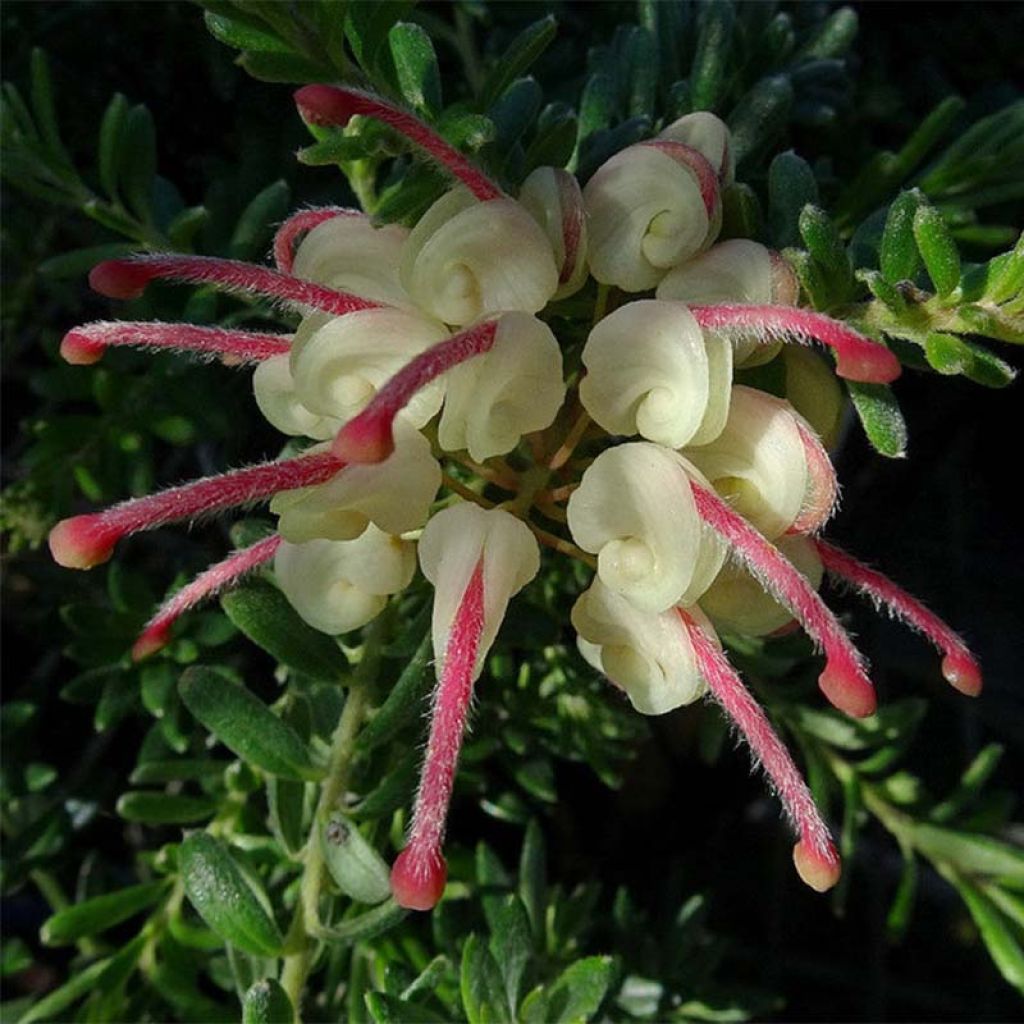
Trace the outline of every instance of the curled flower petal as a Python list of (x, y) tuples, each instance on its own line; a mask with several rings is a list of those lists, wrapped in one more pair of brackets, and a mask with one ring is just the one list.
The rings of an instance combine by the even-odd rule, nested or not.
[(775, 538), (786, 532), (797, 520), (804, 506), (809, 487), (809, 475), (805, 448), (795, 415), (785, 402), (757, 389), (736, 385), (732, 390), (729, 417), (721, 434), (709, 444), (687, 448), (686, 456), (743, 517), (768, 538)]
[[(578, 634), (578, 646), (583, 657), (625, 693), (636, 710), (644, 714), (659, 715), (695, 701), (704, 694), (706, 687), (676, 608), (656, 614), (640, 611), (597, 579), (577, 600), (571, 612), (571, 621)], [(707, 622), (695, 607), (692, 612), (702, 622)]]
[(723, 185), (731, 184), (735, 178), (735, 161), (729, 128), (719, 117), (707, 111), (696, 111), (681, 117), (668, 126), (659, 134), (658, 138), (681, 143), (701, 153), (707, 160)]
[(730, 343), (721, 338), (706, 338), (687, 308), (680, 303), (641, 300), (626, 304), (601, 320), (591, 331), (581, 358), (588, 372), (579, 385), (580, 400), (591, 417), (610, 434), (638, 435), (671, 448), (713, 439), (721, 431), (728, 409), (732, 371)]
[(345, 472), (324, 486), (309, 487), (278, 494), (270, 504), (271, 512), (279, 516), (278, 532), (289, 542), (299, 543), (315, 539), (350, 540), (360, 535), (370, 521), (387, 533), (397, 535), (420, 528), (427, 518), (431, 504), (441, 483), (441, 471), (426, 439), (409, 425), (399, 424), (395, 432), (395, 448), (390, 457), (379, 463), (349, 466)]
[(403, 249), (400, 277), (405, 289), (422, 310), (448, 324), (465, 325), (495, 312), (516, 311), (534, 313), (543, 309), (559, 287), (559, 275), (551, 245), (541, 228), (523, 206), (508, 198), (479, 203), (464, 189), (455, 189), (439, 199), (420, 219)]
[(415, 571), (415, 545), (383, 532), (371, 523), (358, 538), (346, 541), (319, 539), (297, 544), (282, 542), (274, 561), (275, 575), (279, 586), (300, 616), (312, 627), (330, 635), (343, 634), (365, 625), (383, 610), (388, 596), (404, 590), (410, 583)]
[(586, 280), (587, 223), (582, 194), (575, 176), (561, 168), (537, 167), (524, 181), (517, 200), (529, 211), (548, 237), (559, 272), (559, 287), (552, 298), (559, 299), (572, 295), (582, 287)]
[(565, 395), (561, 349), (551, 330), (541, 321), (525, 313), (507, 313), (499, 318), (494, 343), (485, 353), (454, 368), (447, 374), (447, 391), (438, 431), (439, 444), (447, 451), (468, 450), (473, 459), (482, 460), (511, 451), (525, 434), (546, 428), (554, 421)]
[[(306, 408), (315, 413), (333, 418), (338, 426), (354, 417), (374, 398), (381, 386), (417, 355), (446, 338), (449, 334), (443, 325), (412, 312), (395, 309), (373, 309), (330, 319), (318, 327), (297, 333), (291, 354), (291, 370), (296, 394)], [(443, 400), (444, 383), (439, 381), (420, 390), (401, 411), (415, 427), (421, 427), (437, 413)]]
[(654, 288), (669, 269), (698, 253), (714, 240), (720, 225), (721, 212), (714, 172), (703, 156), (676, 142), (633, 145), (613, 156), (594, 173), (582, 192), (589, 222), (588, 261), (592, 275), (601, 283), (615, 285), (630, 293)]
[(479, 675), (484, 657), (494, 640), (510, 599), (535, 576), (539, 568), (539, 550), (536, 540), (521, 520), (501, 509), (486, 510), (468, 503), (460, 503), (442, 510), (430, 519), (418, 543), (419, 560), (424, 575), (435, 587), (432, 627), (435, 655), (446, 650), (460, 600), (478, 563), (482, 561), (484, 589), (484, 620), (474, 678)]
[(720, 545), (704, 531), (692, 493), (691, 478), (701, 479), (699, 472), (676, 453), (653, 444), (639, 442), (621, 445), (601, 453), (584, 474), (581, 482), (568, 501), (568, 526), (577, 545), (598, 557), (598, 576), (603, 584), (644, 612), (659, 613), (678, 603), (693, 605), (719, 570), (725, 553)]
[(304, 405), (297, 394), (290, 367), (290, 356), (280, 355), (262, 362), (256, 369), (253, 376), (253, 389), (257, 407), (270, 424), (285, 434), (324, 440), (333, 436), (342, 424), (341, 420), (313, 412)]
[[(742, 564), (728, 559), (700, 600), (700, 606), (719, 631), (747, 636), (766, 636), (783, 628), (793, 621), (792, 612), (778, 602)], [(774, 542), (780, 552), (815, 590), (819, 590), (823, 576), (822, 564), (811, 539), (797, 535), (785, 535)]]
[(362, 214), (354, 214), (342, 217), (334, 217), (316, 226), (303, 238), (295, 254), (291, 273), (296, 277), (356, 295), (379, 304), (406, 308), (412, 305), (399, 279), (398, 271), (403, 247), (408, 239), (409, 230), (399, 225), (375, 226), (369, 217)]

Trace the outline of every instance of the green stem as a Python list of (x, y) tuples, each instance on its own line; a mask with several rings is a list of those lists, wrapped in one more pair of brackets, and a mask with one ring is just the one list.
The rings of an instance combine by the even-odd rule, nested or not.
[(371, 685), (377, 673), (388, 615), (384, 614), (377, 618), (368, 632), (361, 661), (354, 673), (342, 713), (332, 739), (327, 772), (304, 852), (304, 869), (299, 896), (285, 941), (286, 951), (280, 982), (294, 1007), (296, 1024), (300, 1024), (303, 990), (316, 953), (316, 932), (321, 928), (319, 920), (319, 902), (324, 879), (325, 866), (319, 840), (319, 830), (346, 790), (355, 751), (355, 740), (369, 710)]

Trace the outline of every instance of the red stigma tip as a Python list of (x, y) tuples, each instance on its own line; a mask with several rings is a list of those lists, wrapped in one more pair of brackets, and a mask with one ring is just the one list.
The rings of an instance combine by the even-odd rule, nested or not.
[(902, 367), (894, 353), (880, 345), (875, 345), (876, 350), (869, 354), (862, 350), (855, 352), (836, 352), (836, 372), (838, 376), (855, 381), (885, 384), (891, 383), (901, 375)]
[(385, 461), (395, 450), (391, 418), (385, 422), (375, 418), (357, 416), (339, 430), (332, 445), (331, 453), (338, 459), (346, 463), (359, 464), (375, 464)]
[(170, 639), (169, 629), (157, 629), (144, 631), (138, 638), (132, 647), (131, 652), (132, 661), (136, 663), (143, 661), (165, 647)]
[(838, 883), (841, 873), (841, 864), (839, 856), (830, 842), (827, 851), (816, 850), (806, 839), (802, 839), (793, 847), (793, 861), (801, 880), (813, 890), (820, 893), (826, 892)]
[(308, 123), (322, 126), (333, 125), (344, 127), (355, 113), (346, 93), (331, 86), (320, 84), (303, 86), (293, 94), (296, 105), (303, 119)]
[(835, 707), (851, 717), (862, 718), (873, 715), (877, 707), (876, 692), (860, 671), (839, 669), (832, 664), (828, 664), (817, 680), (821, 691)]
[(102, 526), (99, 515), (83, 515), (60, 521), (50, 532), (48, 542), (54, 560), (65, 568), (89, 569), (108, 560), (112, 553), (116, 537)]
[(430, 910), (441, 900), (447, 880), (447, 864), (439, 852), (425, 857), (411, 846), (403, 850), (396, 859), (390, 874), (392, 892), (396, 903), (405, 909), (424, 911)]
[(87, 337), (75, 329), (67, 333), (61, 343), (60, 354), (65, 361), (73, 365), (90, 365), (100, 361), (107, 347), (101, 343)]
[(93, 290), (109, 298), (118, 299), (132, 299), (141, 296), (153, 275), (144, 264), (138, 264), (123, 260), (107, 260), (95, 266), (89, 274), (89, 284)]
[(979, 695), (982, 689), (982, 676), (980, 668), (974, 660), (968, 656), (954, 652), (942, 658), (942, 675), (955, 689), (968, 696), (975, 697)]

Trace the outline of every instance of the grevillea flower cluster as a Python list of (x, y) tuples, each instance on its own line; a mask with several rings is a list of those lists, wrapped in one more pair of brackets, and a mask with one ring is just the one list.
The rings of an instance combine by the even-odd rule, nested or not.
[[(377, 225), (357, 210), (330, 207), (298, 211), (276, 232), (273, 267), (163, 253), (101, 263), (90, 275), (93, 288), (112, 299), (131, 299), (157, 279), (208, 285), (270, 299), (301, 314), (294, 335), (161, 323), (99, 322), (71, 330), (60, 351), (71, 363), (93, 364), (108, 347), (126, 345), (218, 356), (231, 365), (252, 365), (255, 400), (266, 419), (286, 435), (314, 442), (300, 455), (228, 472), (60, 522), (49, 537), (53, 556), (64, 566), (86, 569), (107, 560), (121, 537), (268, 500), (277, 532), (208, 569), (158, 609), (133, 647), (138, 660), (166, 645), (176, 620), (204, 599), (271, 562), (277, 584), (305, 622), (331, 635), (365, 626), (421, 572), (434, 588), (432, 634), (437, 676), (427, 745), (407, 843), (391, 869), (392, 894), (403, 908), (430, 909), (443, 893), (445, 820), (473, 690), (511, 599), (539, 573), (542, 558), (576, 558), (593, 570), (593, 580), (568, 612), (581, 655), (643, 714), (660, 715), (709, 694), (732, 720), (768, 777), (796, 832), (795, 865), (804, 882), (821, 891), (835, 884), (841, 867), (828, 828), (790, 755), (723, 652), (717, 632), (758, 637), (800, 625), (825, 655), (819, 685), (828, 702), (852, 716), (871, 715), (876, 701), (865, 660), (817, 592), (825, 572), (849, 584), (923, 633), (940, 650), (945, 678), (964, 694), (978, 694), (981, 672), (953, 631), (894, 583), (819, 537), (837, 502), (838, 486), (826, 446), (841, 406), (834, 376), (818, 354), (784, 344), (815, 341), (828, 348), (840, 378), (886, 384), (900, 373), (894, 354), (840, 322), (799, 307), (797, 280), (782, 256), (751, 240), (718, 241), (724, 188), (734, 177), (728, 129), (711, 113), (693, 113), (610, 158), (584, 185), (563, 168), (536, 168), (513, 198), (415, 117), (359, 90), (317, 85), (296, 93), (299, 112), (313, 126), (345, 126), (354, 115), (379, 119), (451, 174), (455, 184), (411, 228)], [(558, 303), (588, 287), (596, 297), (586, 343), (558, 338)], [(785, 359), (786, 399), (734, 382), (735, 369)], [(509, 496), (496, 504), (465, 482), (472, 475)]]

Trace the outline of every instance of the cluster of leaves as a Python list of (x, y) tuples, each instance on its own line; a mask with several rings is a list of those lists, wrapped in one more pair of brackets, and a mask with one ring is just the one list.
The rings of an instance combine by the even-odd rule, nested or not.
[[(268, 578), (258, 578), (181, 624), (174, 641), (153, 663), (132, 667), (125, 654), (157, 597), (146, 573), (127, 560), (112, 563), (104, 582), (60, 582), (29, 564), (22, 578), (41, 619), (60, 591), (68, 661), (79, 667), (56, 701), (32, 681), (3, 710), (4, 893), (42, 892), (53, 911), (40, 933), (44, 946), (72, 947), (71, 981), (4, 1007), (11, 1020), (225, 1020), (242, 1008), (246, 1021), (290, 1020), (308, 978), (307, 1013), (316, 1019), (430, 1020), (741, 1019), (777, 1005), (766, 993), (723, 983), (730, 946), (707, 929), (705, 897), (691, 894), (650, 914), (627, 889), (548, 882), (543, 836), (558, 812), (565, 763), (580, 762), (613, 788), (648, 727), (611, 700), (572, 652), (560, 621), (579, 582), (553, 574), (537, 583), (512, 615), (491, 660), (459, 782), (456, 816), (476, 814), (521, 852), (516, 874), (489, 845), (453, 844), (449, 895), (428, 921), (406, 918), (389, 902), (383, 856), (401, 845), (429, 676), (426, 591), (414, 588), (356, 646), (343, 648), (302, 624)], [(963, 115), (958, 99), (941, 104), (897, 153), (868, 153), (858, 174), (838, 180), (825, 146), (811, 163), (778, 148), (794, 131), (831, 126), (854, 109), (853, 11), (812, 5), (639, 3), (636, 22), (611, 29), (586, 53), (527, 5), (492, 11), (470, 2), (443, 14), (407, 3), (204, 1), (206, 26), (250, 75), (270, 82), (355, 81), (403, 102), (511, 187), (539, 164), (567, 165), (584, 178), (610, 154), (692, 108), (717, 110), (731, 124), (742, 180), (725, 195), (726, 235), (757, 238), (788, 252), (809, 302), (890, 343), (908, 366), (1002, 387), (1013, 373), (979, 338), (1019, 343), (1024, 250), (1012, 231), (979, 215), (993, 210), (1011, 224), (1019, 211), (1024, 107), (1018, 103), (982, 120), (940, 149)], [(892, 704), (865, 724), (812, 708), (800, 672), (808, 650), (782, 642), (734, 650), (768, 708), (801, 748), (819, 799), (842, 810), (844, 856), (852, 864), (869, 820), (894, 836), (906, 865), (888, 919), (893, 936), (907, 930), (922, 857), (958, 889), (1003, 977), (1024, 989), (1024, 870), (1019, 849), (1002, 840), (1012, 808), (1006, 796), (981, 790), (999, 756), (987, 747), (944, 800), (930, 798), (921, 779), (900, 768), (924, 709), (918, 701)], [(230, 389), (223, 370), (116, 352), (88, 374), (53, 361), (30, 378), (40, 402), (19, 449), (22, 477), (4, 493), (3, 522), (11, 551), (33, 546), (80, 498), (103, 503), (243, 457), (245, 384)], [(293, 193), (281, 180), (227, 203), (225, 179), (212, 184), (208, 201), (190, 206), (158, 169), (152, 115), (115, 95), (99, 125), (96, 168), (80, 169), (63, 143), (45, 58), (34, 56), (28, 98), (6, 85), (1, 123), (8, 183), (37, 201), (89, 218), (83, 244), (34, 268), (65, 318), (81, 312), (75, 281), (97, 260), (144, 247), (260, 258)], [(360, 119), (346, 130), (315, 130), (299, 161), (338, 168), (361, 203), (381, 221), (413, 220), (445, 187), (388, 129)], [(280, 314), (260, 304), (158, 287), (131, 308), (133, 318), (236, 324), (280, 323)], [(870, 441), (885, 455), (903, 454), (907, 429), (890, 390), (858, 388), (852, 394)], [(95, 733), (65, 776), (40, 740), (69, 706), (91, 708)], [(698, 749), (717, 762), (725, 732), (716, 714), (700, 716)], [(110, 807), (122, 823), (135, 859), (95, 838)], [(5, 946), (3, 973), (18, 977), (37, 957), (25, 942)], [(336, 742), (347, 712), (364, 723), (347, 754)], [(171, 559), (180, 571), (203, 562), (192, 541)], [(7, 310), (17, 325), (29, 314), (34, 283)], [(250, 543), (266, 524), (240, 523), (231, 539)], [(116, 750), (118, 772), (97, 771)], [(323, 796), (343, 776), (345, 792)]]

